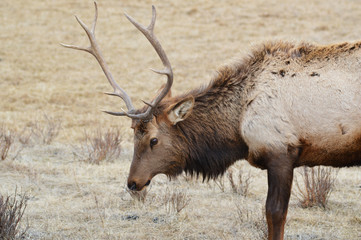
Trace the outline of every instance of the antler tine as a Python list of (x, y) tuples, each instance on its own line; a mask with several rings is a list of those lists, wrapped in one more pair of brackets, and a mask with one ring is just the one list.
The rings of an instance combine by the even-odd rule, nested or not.
[[(127, 116), (133, 112), (134, 112), (134, 108), (130, 98), (126, 92), (116, 83), (110, 71), (109, 70), (107, 65), (98, 46), (95, 36), (95, 30), (98, 14), (97, 4), (94, 0), (95, 14), (91, 30), (81, 21), (81, 19), (76, 16), (75, 17), (78, 22), (84, 30), (88, 37), (90, 42), (90, 46), (85, 48), (73, 45), (70, 45), (61, 43), (62, 46), (78, 50), (85, 51), (93, 55), (96, 59), (100, 65), (110, 84), (113, 88), (114, 92), (112, 93), (105, 93), (109, 95), (117, 96), (123, 99), (129, 112), (123, 114)], [(107, 112), (110, 113), (112, 112)]]
[(152, 6), (152, 17), (151, 22), (148, 27), (144, 27), (144, 26), (138, 23), (130, 16), (125, 13), (125, 15), (130, 22), (140, 31), (141, 31), (148, 40), (152, 45), (160, 58), (164, 66), (164, 70), (158, 70), (150, 69), (159, 74), (167, 75), (167, 82), (165, 86), (159, 94), (153, 101), (151, 104), (146, 103), (149, 107), (145, 113), (138, 115), (141, 119), (151, 118), (153, 109), (157, 106), (162, 99), (166, 96), (170, 89), (173, 83), (173, 74), (171, 65), (166, 54), (154, 33), (154, 29), (156, 18), (156, 10), (154, 6)]
[(94, 1), (95, 8), (95, 12), (94, 19), (92, 25), (92, 29), (91, 31), (94, 35), (95, 33), (95, 29), (97, 21), (98, 15), (98, 10), (96, 1)]
[(105, 113), (115, 116), (126, 116), (130, 117), (129, 114), (128, 115), (125, 111), (121, 112), (116, 112), (106, 111), (102, 111)]

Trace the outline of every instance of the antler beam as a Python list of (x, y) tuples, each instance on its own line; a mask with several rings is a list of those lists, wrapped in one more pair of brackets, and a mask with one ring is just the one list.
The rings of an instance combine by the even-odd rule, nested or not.
[(165, 86), (156, 98), (150, 103), (145, 102), (148, 107), (144, 113), (134, 114), (135, 110), (129, 96), (114, 80), (112, 74), (111, 74), (99, 48), (95, 36), (95, 30), (98, 14), (97, 2), (94, 2), (95, 8), (95, 15), (91, 30), (75, 15), (76, 19), (88, 36), (90, 43), (90, 47), (81, 47), (73, 45), (60, 44), (65, 47), (88, 52), (96, 58), (114, 91), (106, 94), (119, 97), (123, 99), (127, 107), (128, 111), (118, 112), (113, 112), (105, 111), (106, 113), (117, 116), (127, 116), (134, 119), (139, 119), (148, 120), (153, 118), (153, 112), (156, 107), (169, 91), (173, 82), (173, 74), (171, 65), (162, 47), (154, 33), (154, 29), (156, 18), (156, 11), (154, 6), (152, 6), (152, 19), (149, 26), (145, 27), (135, 21), (133, 18), (126, 14), (125, 15), (128, 19), (136, 28), (142, 32), (152, 45), (159, 56), (164, 66), (164, 70), (157, 70), (151, 69), (155, 72), (167, 76), (167, 82)]

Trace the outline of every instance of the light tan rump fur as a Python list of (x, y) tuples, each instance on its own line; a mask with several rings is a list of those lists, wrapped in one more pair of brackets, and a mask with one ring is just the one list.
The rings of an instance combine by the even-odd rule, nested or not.
[(263, 46), (266, 52), (263, 63), (263, 70), (257, 77), (257, 85), (248, 93), (246, 106), (243, 112), (240, 129), (243, 137), (250, 148), (250, 152), (254, 154), (267, 148), (271, 150), (275, 148), (287, 152), (288, 146), (305, 146), (304, 153), (295, 165), (315, 165), (315, 159), (310, 159), (311, 156), (326, 165), (342, 165), (342, 163), (330, 162), (334, 160), (332, 156), (344, 152), (354, 152), (360, 149), (361, 125), (361, 56), (360, 43), (352, 44), (342, 44), (320, 47), (309, 45), (303, 45), (299, 47), (292, 47), (288, 44), (278, 42)]

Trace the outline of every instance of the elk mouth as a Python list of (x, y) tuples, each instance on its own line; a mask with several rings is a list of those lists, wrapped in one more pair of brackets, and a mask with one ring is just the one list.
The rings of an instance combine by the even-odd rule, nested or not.
[(149, 180), (145, 183), (146, 184), (141, 187), (137, 184), (135, 183), (137, 182), (132, 182), (128, 183), (128, 189), (132, 191), (141, 191), (146, 187), (150, 185), (151, 181), (152, 180)]
[(148, 180), (145, 185), (146, 186), (150, 185), (151, 181), (152, 180)]

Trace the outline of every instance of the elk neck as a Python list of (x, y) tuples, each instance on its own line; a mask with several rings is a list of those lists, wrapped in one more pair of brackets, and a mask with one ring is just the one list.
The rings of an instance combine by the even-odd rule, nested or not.
[[(240, 135), (239, 129), (241, 116), (245, 100), (244, 98), (250, 82), (252, 83), (250, 71), (255, 73), (254, 69), (245, 68), (243, 63), (224, 67), (218, 71), (217, 75), (207, 87), (203, 87), (192, 91), (187, 94), (174, 98), (184, 98), (193, 95), (195, 102), (192, 112), (188, 118), (176, 125), (181, 135), (182, 147), (184, 152), (182, 161), (185, 163), (184, 171), (191, 175), (202, 175), (204, 180), (213, 179), (224, 173), (228, 167), (238, 160), (246, 158), (248, 154), (248, 148)], [(246, 66), (251, 66), (248, 62)]]

